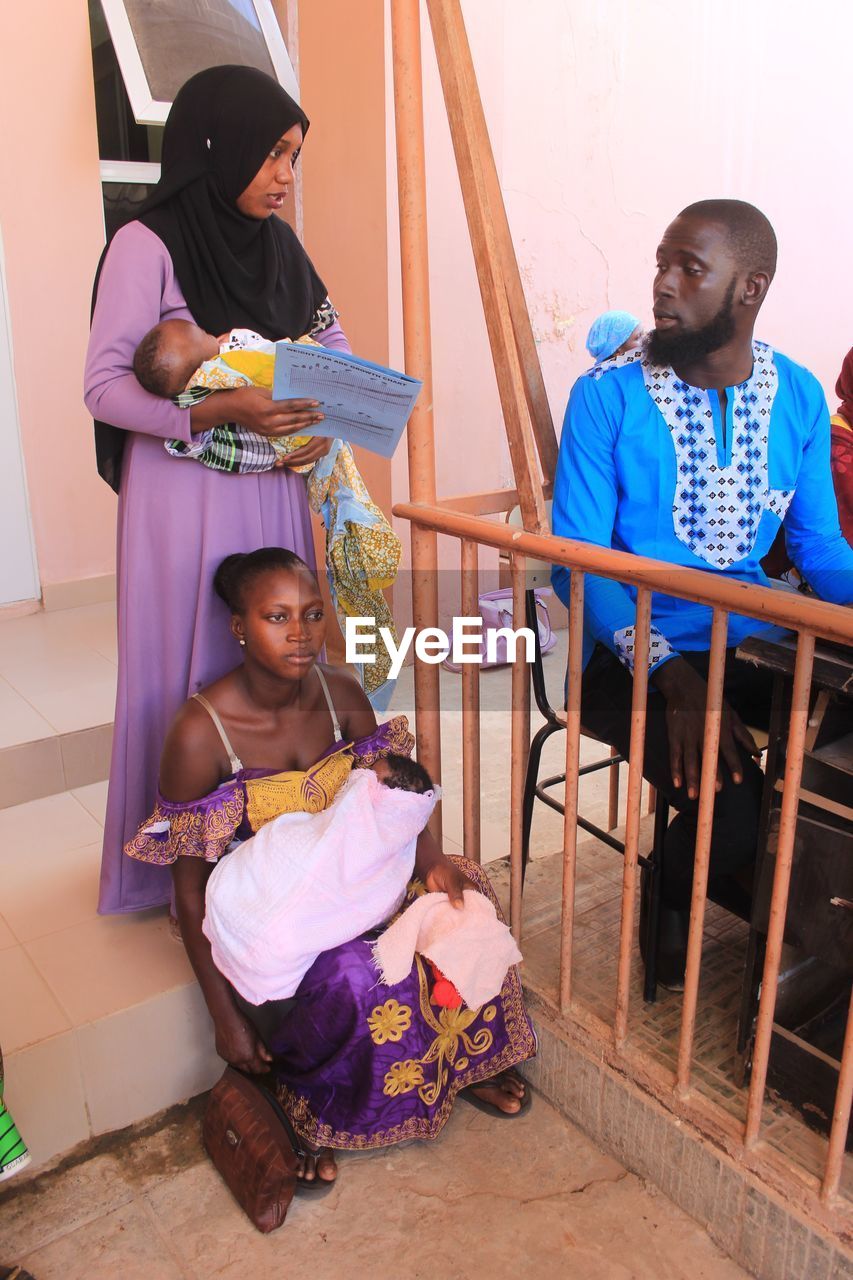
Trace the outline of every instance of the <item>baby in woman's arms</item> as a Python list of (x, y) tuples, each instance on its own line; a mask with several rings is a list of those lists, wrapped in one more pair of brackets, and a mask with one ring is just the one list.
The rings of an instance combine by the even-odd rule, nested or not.
[(318, 813), (288, 812), (273, 820), (219, 862), (208, 880), (203, 929), (211, 944), (214, 962), (242, 996), (254, 1004), (292, 995), (317, 955), (385, 922), (401, 905), (414, 870), (417, 838), (426, 825), (439, 795), (424, 768), (406, 757), (391, 754), (367, 768), (354, 768), (329, 807)]
[[(181, 408), (188, 408), (214, 391), (250, 386), (272, 390), (276, 344), (248, 329), (235, 329), (217, 338), (183, 318), (160, 321), (144, 336), (134, 352), (133, 371), (140, 385), (152, 394), (174, 400)], [(167, 440), (164, 447), (174, 456), (194, 459), (213, 469), (234, 472), (260, 472), (272, 469), (296, 449), (308, 443), (309, 436), (268, 437), (247, 430), (235, 424), (224, 424), (197, 434), (190, 445), (178, 440)], [(307, 335), (299, 339), (299, 344), (318, 345)]]
[[(391, 754), (366, 768), (354, 769), (328, 808), (318, 813), (288, 812), (271, 821), (217, 864), (208, 882), (203, 930), (210, 942), (214, 962), (241, 995), (253, 1005), (292, 996), (318, 955), (388, 922), (403, 905), (414, 869), (417, 841), (440, 795), (423, 766), (405, 757)], [(378, 938), (374, 948), (379, 980), (393, 986), (410, 972), (416, 951), (424, 957), (436, 978), (430, 998), (438, 1005), (476, 1007), (499, 992), (508, 968), (522, 958), (509, 931), (488, 899), (472, 888), (464, 892), (464, 910), (453, 907), (445, 893), (412, 893), (410, 904)]]

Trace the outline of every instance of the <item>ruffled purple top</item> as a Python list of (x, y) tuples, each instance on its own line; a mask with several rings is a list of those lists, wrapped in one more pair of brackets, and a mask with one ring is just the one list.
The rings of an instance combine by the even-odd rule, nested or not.
[[(240, 770), (203, 798), (187, 802), (173, 802), (158, 794), (153, 812), (141, 825), (135, 837), (125, 845), (124, 853), (138, 860), (158, 865), (171, 865), (179, 856), (191, 856), (215, 863), (228, 850), (232, 842), (249, 838), (254, 833), (247, 810), (247, 781), (278, 776), (276, 770), (255, 768)], [(342, 753), (351, 755), (353, 768), (370, 767), (377, 759), (392, 753), (410, 756), (414, 743), (406, 716), (398, 716), (379, 726), (370, 734), (351, 743), (334, 742), (309, 770), (293, 772), (292, 776), (300, 772), (306, 781), (306, 793), (315, 798), (317, 787), (310, 784), (329, 759)], [(316, 803), (294, 804), (293, 809), (314, 811)]]

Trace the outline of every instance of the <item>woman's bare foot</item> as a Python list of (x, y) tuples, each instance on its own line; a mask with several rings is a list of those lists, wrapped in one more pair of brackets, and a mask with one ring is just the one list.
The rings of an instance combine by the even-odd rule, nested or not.
[(490, 1079), (469, 1087), (470, 1093), (503, 1113), (510, 1115), (515, 1114), (521, 1109), (527, 1090), (526, 1083), (514, 1070), (510, 1069)]
[(309, 1183), (314, 1181), (331, 1182), (336, 1180), (338, 1170), (334, 1154), (329, 1148), (320, 1147), (315, 1151), (308, 1150), (306, 1144), (306, 1153), (297, 1177)]

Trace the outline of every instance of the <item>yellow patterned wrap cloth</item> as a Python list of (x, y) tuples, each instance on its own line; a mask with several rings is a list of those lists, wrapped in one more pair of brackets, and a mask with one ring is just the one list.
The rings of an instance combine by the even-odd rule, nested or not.
[[(390, 609), (382, 592), (396, 580), (402, 545), (382, 510), (374, 503), (359, 472), (350, 445), (335, 439), (328, 454), (313, 464), (292, 468), (307, 477), (308, 500), (313, 511), (322, 517), (326, 530), (326, 567), (332, 598), (342, 631), (346, 631), (346, 616), (374, 618), (374, 641), (362, 641), (362, 652), (375, 660), (361, 665), (363, 685), (369, 697), (377, 694), (388, 681), (391, 660), (387, 647), (379, 637), (379, 628), (387, 628), (396, 646), (397, 635)], [(221, 352), (220, 356), (201, 365), (188, 384), (213, 391), (251, 385), (272, 389), (275, 353), (248, 348)], [(285, 457), (309, 441), (309, 436), (269, 437), (269, 442), (280, 457)], [(300, 345), (321, 345), (305, 335), (296, 340)]]
[(123, 849), (127, 855), (141, 861), (164, 866), (173, 864), (181, 855), (215, 862), (227, 852), (246, 815), (252, 833), (284, 812), (319, 812), (328, 807), (353, 768), (366, 768), (391, 753), (409, 756), (415, 744), (405, 716), (397, 716), (378, 726), (374, 731), (350, 744), (339, 743), (309, 769), (249, 778), (244, 770), (224, 782), (206, 796), (190, 802), (172, 802), (158, 794), (154, 810)]
[(359, 472), (349, 445), (336, 439), (329, 454), (315, 463), (308, 478), (308, 498), (312, 509), (322, 516), (326, 529), (326, 561), (329, 584), (342, 631), (347, 616), (374, 618), (374, 639), (372, 643), (363, 642), (362, 651), (374, 658), (374, 663), (364, 662), (363, 683), (368, 696), (374, 695), (388, 681), (391, 661), (387, 646), (379, 637), (379, 627), (387, 628), (396, 645), (397, 636), (391, 612), (382, 590), (392, 586), (396, 578), (401, 552), (401, 543), (381, 509), (373, 502)]
[(352, 748), (346, 744), (334, 753), (325, 757), (306, 771), (292, 771), (261, 778), (247, 779), (245, 783), (247, 816), (254, 832), (284, 813), (302, 812), (319, 813), (329, 807), (338, 791), (346, 781), (353, 766)]

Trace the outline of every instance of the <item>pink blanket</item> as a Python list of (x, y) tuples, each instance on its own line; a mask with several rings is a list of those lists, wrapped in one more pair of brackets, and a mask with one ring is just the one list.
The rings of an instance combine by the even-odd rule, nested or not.
[(414, 868), (417, 837), (425, 826), (437, 800), (436, 790), (420, 794), (386, 788), (370, 769), (354, 770), (330, 807), (319, 814), (295, 813), (279, 816), (218, 863), (208, 881), (203, 931), (210, 942), (214, 963), (244, 997), (254, 1004), (292, 995), (318, 954), (353, 939), (387, 920), (401, 904)]
[(467, 1006), (474, 1010), (499, 994), (509, 968), (523, 958), (507, 926), (500, 921), (491, 902), (477, 891), (465, 890), (463, 909), (453, 907), (445, 893), (422, 894), (385, 932), (374, 946), (374, 955), (383, 983), (392, 987), (409, 975), (416, 952), (430, 959), (458, 990)]

